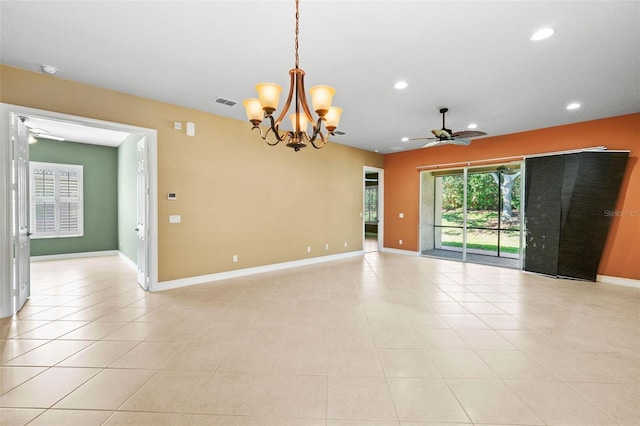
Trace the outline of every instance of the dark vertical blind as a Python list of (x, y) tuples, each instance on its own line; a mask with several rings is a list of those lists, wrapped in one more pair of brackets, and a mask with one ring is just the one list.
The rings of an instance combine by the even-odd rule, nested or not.
[(595, 281), (599, 264), (612, 217), (607, 211), (614, 211), (628, 156), (627, 152), (586, 152), (526, 159), (526, 183), (525, 190), (526, 210), (525, 219), (527, 224), (525, 270), (540, 273)]

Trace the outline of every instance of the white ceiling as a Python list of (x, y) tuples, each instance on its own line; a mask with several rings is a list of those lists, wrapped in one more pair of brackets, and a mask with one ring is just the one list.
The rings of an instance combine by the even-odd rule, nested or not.
[[(426, 136), (431, 129), (441, 127), (440, 107), (448, 106), (447, 127), (463, 131), (471, 121), (492, 136), (631, 113), (640, 111), (640, 1), (358, 1), (300, 0), (300, 66), (306, 71), (307, 87), (323, 83), (337, 88), (334, 104), (345, 109), (339, 129), (348, 134), (332, 138), (336, 142), (384, 153), (421, 147), (424, 142), (401, 142), (402, 137)], [(288, 87), (288, 70), (293, 67), (294, 1), (16, 1), (0, 1), (1, 63), (39, 72), (41, 63), (57, 66), (59, 77), (244, 120), (243, 98), (254, 97), (254, 84), (268, 80)], [(538, 42), (528, 40), (534, 30), (549, 25), (557, 31), (552, 38)], [(239, 102), (234, 108), (218, 104), (213, 100), (219, 96)], [(406, 80), (410, 86), (401, 92), (392, 87), (397, 80)], [(566, 104), (576, 101), (583, 105), (579, 110), (566, 111)]]
[(118, 146), (131, 134), (126, 132), (94, 127), (63, 121), (49, 119), (27, 115), (26, 126), (33, 135), (38, 138), (47, 138), (51, 136), (64, 138), (65, 141), (100, 145), (114, 147)]

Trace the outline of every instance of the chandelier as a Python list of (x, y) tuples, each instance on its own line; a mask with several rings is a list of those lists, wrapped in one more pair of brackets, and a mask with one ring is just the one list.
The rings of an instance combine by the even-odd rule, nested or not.
[[(317, 122), (312, 115), (306, 97), (304, 85), (304, 78), (305, 72), (299, 68), (298, 38), (299, 34), (299, 0), (296, 0), (295, 29), (295, 68), (290, 70), (290, 85), (286, 102), (281, 112), (276, 119), (273, 115), (277, 108), (282, 87), (273, 83), (263, 83), (256, 85), (259, 98), (250, 98), (243, 101), (249, 121), (253, 124), (252, 129), (258, 129), (261, 137), (267, 144), (273, 146), (286, 140), (286, 145), (297, 151), (311, 143), (314, 148), (319, 149), (323, 147), (338, 125), (342, 109), (331, 105), (332, 98), (336, 91), (331, 87), (322, 85), (311, 87), (309, 91), (313, 108), (318, 117)], [(291, 107), (292, 99), (294, 103), (294, 113), (289, 116), (293, 130), (286, 130), (280, 131), (280, 125)], [(259, 126), (264, 119), (269, 119), (269, 128), (265, 133)], [(275, 139), (272, 143), (268, 138), (270, 131)], [(311, 135), (307, 131), (311, 122), (312, 130)], [(322, 131), (323, 122), (327, 133), (326, 136)]]

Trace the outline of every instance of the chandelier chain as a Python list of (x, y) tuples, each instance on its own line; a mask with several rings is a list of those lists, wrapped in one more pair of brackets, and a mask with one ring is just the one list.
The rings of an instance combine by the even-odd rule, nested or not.
[(296, 0), (295, 5), (296, 3), (296, 9), (295, 20), (296, 24), (295, 29), (295, 69), (299, 68), (299, 55), (298, 50), (299, 42), (298, 37), (299, 39), (299, 0)]

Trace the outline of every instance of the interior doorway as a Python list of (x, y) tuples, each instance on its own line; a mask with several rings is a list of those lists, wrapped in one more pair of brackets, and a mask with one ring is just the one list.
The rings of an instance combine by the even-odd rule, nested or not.
[[(28, 202), (16, 207), (12, 200), (3, 195), (10, 191), (13, 185), (11, 175), (4, 172), (13, 168), (13, 159), (11, 139), (11, 117), (31, 117), (101, 130), (121, 131), (130, 134), (132, 139), (134, 164), (138, 164), (138, 170), (133, 169), (131, 174), (139, 181), (134, 186), (140, 194), (142, 202), (134, 203), (134, 209), (144, 209), (135, 212), (137, 222), (129, 229), (134, 236), (133, 244), (138, 253), (131, 262), (145, 275), (139, 279), (139, 283), (144, 289), (153, 290), (157, 284), (157, 134), (156, 130), (46, 111), (5, 104), (0, 104), (1, 120), (0, 136), (3, 145), (0, 154), (3, 172), (0, 181), (3, 194), (0, 215), (0, 243), (3, 255), (0, 270), (2, 281), (0, 288), (0, 317), (10, 316), (19, 309), (15, 299), (15, 267), (11, 257), (4, 253), (11, 253), (15, 244), (12, 227), (16, 217), (29, 213)], [(140, 177), (144, 177), (144, 182), (140, 182)], [(139, 167), (142, 162), (144, 169)]]
[(422, 172), (421, 255), (515, 268), (521, 268), (523, 255), (523, 234), (522, 195), (524, 189), (520, 163), (512, 163), (504, 165), (497, 165)]
[(364, 171), (363, 198), (363, 250), (365, 253), (381, 251), (383, 247), (383, 198), (384, 194), (383, 189), (384, 182), (383, 177), (383, 169), (365, 166)]

